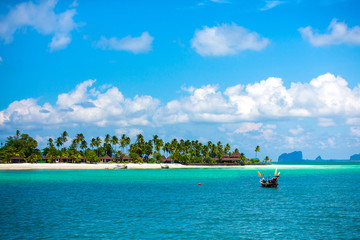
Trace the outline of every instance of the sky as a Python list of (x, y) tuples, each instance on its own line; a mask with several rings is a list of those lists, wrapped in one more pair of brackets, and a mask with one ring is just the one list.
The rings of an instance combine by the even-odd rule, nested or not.
[(49, 137), (57, 138), (65, 129), (72, 138), (78, 133), (83, 133), (89, 142), (92, 137), (127, 134), (134, 141), (137, 134), (143, 134), (147, 140), (156, 134), (167, 142), (174, 138), (227, 143), (245, 153), (247, 157), (254, 157), (256, 145), (260, 145), (259, 159), (268, 156), (276, 161), (280, 154), (301, 150), (305, 159), (314, 159), (319, 155), (324, 159), (348, 159), (351, 155), (360, 153), (360, 14), (360, 3), (356, 0), (267, 0), (228, 0), (118, 1), (112, 0), (96, 1), (70, 0), (18, 1), (2, 0), (0, 4), (0, 92), (0, 141), (5, 142), (7, 137), (14, 134), (17, 129), (34, 137), (45, 148)]

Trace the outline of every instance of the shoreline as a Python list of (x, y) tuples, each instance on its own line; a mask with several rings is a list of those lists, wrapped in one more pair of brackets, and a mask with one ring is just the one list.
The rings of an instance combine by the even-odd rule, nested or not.
[(350, 165), (344, 165), (340, 164), (336, 165), (332, 164), (317, 165), (301, 164), (289, 164), (279, 165), (275, 164), (261, 165), (199, 165), (184, 165), (176, 163), (170, 164), (150, 164), (146, 163), (140, 164), (135, 163), (121, 164), (113, 164), (115, 163), (107, 164), (101, 163), (97, 164), (79, 163), (14, 163), (12, 164), (0, 164), (0, 171), (5, 170), (110, 170), (121, 169), (122, 166), (126, 165), (127, 169), (162, 169), (162, 166), (168, 166), (169, 169), (215, 169), (219, 168), (226, 169), (236, 168), (237, 169), (287, 169), (310, 168), (330, 168), (338, 166), (346, 167)]
[(168, 166), (169, 169), (186, 169), (209, 168), (255, 168), (272, 167), (275, 165), (228, 165), (230, 166), (222, 165), (184, 165), (176, 163), (170, 164), (149, 164), (145, 163), (141, 164), (134, 163), (122, 164), (101, 164), (73, 163), (14, 163), (10, 164), (0, 164), (0, 170), (93, 170), (118, 169), (126, 164), (127, 169), (162, 169), (162, 166)]

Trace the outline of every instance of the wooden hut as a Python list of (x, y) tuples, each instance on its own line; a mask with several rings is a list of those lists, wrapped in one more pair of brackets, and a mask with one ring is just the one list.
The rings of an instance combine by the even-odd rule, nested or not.
[(229, 157), (227, 156), (222, 158), (222, 163), (236, 163), (240, 162), (240, 156), (241, 156), (239, 152), (235, 152)]
[(113, 159), (113, 158), (106, 154), (106, 155), (100, 158), (101, 161), (107, 163), (107, 162), (111, 162)]
[(62, 156), (59, 160), (60, 162), (65, 163), (72, 163), (73, 161), (74, 160), (66, 156)]
[(170, 157), (168, 157), (166, 158), (164, 163), (172, 163), (175, 161)]
[(166, 162), (166, 158), (163, 154), (160, 161), (161, 163), (165, 163)]
[(46, 155), (46, 156), (42, 158), (42, 162), (47, 163), (52, 162), (55, 160), (53, 158), (48, 155)]
[(10, 157), (9, 160), (10, 163), (25, 163), (26, 161), (22, 158), (18, 156), (12, 156), (14, 157)]
[(122, 156), (121, 159), (122, 157), (122, 161), (132, 162), (131, 161), (131, 157), (127, 156)]

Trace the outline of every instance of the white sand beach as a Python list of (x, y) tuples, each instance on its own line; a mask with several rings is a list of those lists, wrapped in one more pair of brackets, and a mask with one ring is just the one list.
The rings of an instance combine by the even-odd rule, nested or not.
[(340, 162), (339, 165), (309, 165), (303, 164), (295, 165), (291, 164), (287, 165), (285, 164), (277, 165), (279, 164), (259, 165), (227, 165), (184, 165), (175, 163), (173, 164), (149, 164), (145, 163), (141, 164), (132, 163), (124, 164), (107, 164), (101, 163), (97, 164), (73, 163), (20, 163), (18, 164), (0, 164), (0, 170), (79, 170), (83, 169), (85, 170), (108, 169), (118, 169), (125, 165), (126, 165), (127, 169), (160, 169), (164, 166), (168, 166), (168, 168), (173, 169), (183, 169), (206, 168), (228, 168), (251, 169), (293, 169), (316, 168), (333, 168), (341, 166), (344, 167), (348, 167), (348, 165), (342, 166)]
[(115, 169), (125, 165), (127, 166), (127, 169), (160, 169), (164, 166), (168, 166), (168, 168), (175, 169), (180, 169), (203, 168), (275, 168), (275, 165), (252, 165), (240, 166), (242, 165), (237, 166), (231, 165), (227, 166), (221, 165), (212, 166), (200, 165), (194, 165), (170, 164), (145, 164), (147, 163), (141, 164), (132, 163), (126, 164), (88, 164), (82, 163), (78, 164), (72, 163), (22, 163), (18, 164), (0, 164), (0, 170), (66, 170), (89, 169), (87, 170), (95, 169), (93, 170), (100, 169)]

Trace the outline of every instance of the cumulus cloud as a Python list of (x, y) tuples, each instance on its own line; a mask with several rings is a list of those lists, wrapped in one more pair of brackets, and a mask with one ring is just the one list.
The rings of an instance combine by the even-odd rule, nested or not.
[(205, 56), (220, 56), (233, 55), (237, 54), (242, 51), (247, 50), (260, 50), (266, 47), (269, 43), (269, 39), (261, 37), (258, 33), (254, 32), (242, 27), (235, 24), (230, 25), (226, 24), (223, 24), (219, 26), (209, 27), (205, 26), (202, 30), (196, 30), (194, 36), (191, 40), (191, 45), (199, 55)]
[(263, 125), (262, 123), (258, 123), (246, 122), (247, 123), (242, 123), (241, 126), (237, 129), (236, 129), (234, 133), (245, 133), (253, 131), (258, 131)]
[(293, 129), (289, 129), (289, 132), (294, 135), (297, 135), (303, 132), (305, 130), (298, 125), (297, 127)]
[[(360, 115), (360, 84), (351, 90), (343, 78), (327, 73), (316, 78), (307, 83), (292, 83), (290, 88), (287, 89), (283, 84), (282, 79), (272, 77), (253, 84), (243, 85), (241, 84), (229, 87), (223, 92), (219, 91), (219, 87), (215, 85), (208, 85), (188, 91), (189, 96), (168, 102), (165, 106), (158, 109), (154, 116), (154, 121), (157, 122), (170, 124), (182, 122), (222, 122), (255, 121), (269, 119), (275, 119), (293, 117), (302, 117), (327, 118), (335, 116), (348, 117), (355, 117)], [(321, 120), (325, 125), (325, 120)]]
[(71, 41), (71, 31), (78, 26), (74, 21), (73, 18), (76, 13), (76, 9), (69, 9), (64, 12), (58, 14), (53, 11), (58, 1), (52, 0), (43, 1), (38, 4), (34, 4), (32, 1), (21, 3), (10, 9), (9, 13), (0, 21), (0, 38), (4, 40), (6, 44), (13, 41), (13, 36), (18, 29), (29, 26), (33, 28), (42, 35), (53, 35), (52, 39), (49, 44), (50, 50), (57, 50), (66, 48)]
[(325, 127), (334, 126), (336, 125), (333, 119), (327, 118), (319, 118), (318, 121), (318, 126)]
[(135, 137), (140, 134), (143, 134), (143, 130), (142, 129), (134, 128), (120, 128), (122, 129), (117, 129), (115, 130), (116, 134), (120, 135), (125, 134), (129, 136), (130, 138)]
[(276, 0), (272, 0), (270, 1), (265, 1), (265, 3), (266, 3), (264, 7), (259, 10), (264, 11), (265, 11), (273, 8), (285, 2), (283, 1)]
[[(25, 99), (13, 102), (5, 109), (0, 112), (0, 128), (6, 128), (16, 126), (48, 126), (78, 124), (85, 124), (99, 126), (114, 126), (122, 128), (129, 128), (133, 126), (156, 126), (191, 122), (208, 123), (242, 123), (232, 130), (232, 134), (244, 134), (250, 131), (258, 131), (269, 137), (276, 134), (273, 130), (277, 126), (260, 123), (269, 120), (274, 120), (287, 118), (316, 118), (320, 126), (334, 126), (333, 118), (346, 118), (347, 124), (357, 127), (360, 117), (360, 84), (352, 89), (348, 87), (346, 80), (339, 76), (328, 73), (304, 83), (292, 83), (288, 89), (284, 85), (282, 79), (271, 77), (261, 81), (245, 85), (240, 84), (226, 88), (224, 91), (220, 91), (218, 85), (206, 85), (199, 88), (192, 87), (184, 88), (186, 96), (164, 103), (151, 96), (136, 96), (127, 99), (117, 87), (99, 88), (94, 87), (95, 80), (87, 80), (77, 85), (74, 90), (57, 95), (56, 105), (47, 103), (40, 105), (36, 99)], [(301, 127), (289, 131), (294, 135), (301, 133)], [(356, 128), (352, 131), (356, 134)]]
[(360, 118), (349, 118), (346, 120), (346, 124), (351, 125), (360, 125)]
[(92, 87), (96, 80), (88, 80), (78, 84), (74, 90), (68, 93), (60, 94), (55, 105), (47, 103), (43, 105), (39, 105), (36, 99), (26, 99), (13, 102), (4, 110), (0, 112), (0, 128), (7, 128), (18, 127), (31, 128), (41, 126), (55, 126), (79, 124), (99, 126), (119, 126), (126, 127), (130, 126), (149, 125), (152, 114), (158, 107), (160, 101), (149, 96), (135, 96), (133, 99), (124, 97), (122, 93), (116, 87), (112, 87), (103, 92), (99, 91)]
[(328, 32), (323, 34), (319, 33), (318, 34), (318, 30), (313, 30), (311, 26), (308, 26), (304, 28), (298, 28), (303, 38), (308, 41), (314, 46), (321, 46), (332, 45), (347, 44), (360, 45), (360, 26), (355, 26), (352, 28), (348, 28), (347, 24), (343, 22), (337, 22), (337, 19), (333, 19), (328, 27)]
[(350, 130), (352, 135), (357, 136), (355, 137), (360, 137), (360, 127), (351, 127)]
[(97, 41), (95, 45), (99, 48), (100, 48), (104, 50), (108, 50), (129, 51), (135, 53), (142, 53), (149, 52), (152, 48), (152, 43), (154, 39), (148, 32), (143, 32), (141, 36), (139, 37), (135, 37), (127, 36), (123, 38), (120, 39), (116, 37), (112, 37), (109, 39), (105, 38), (107, 37), (102, 36), (99, 41)]

